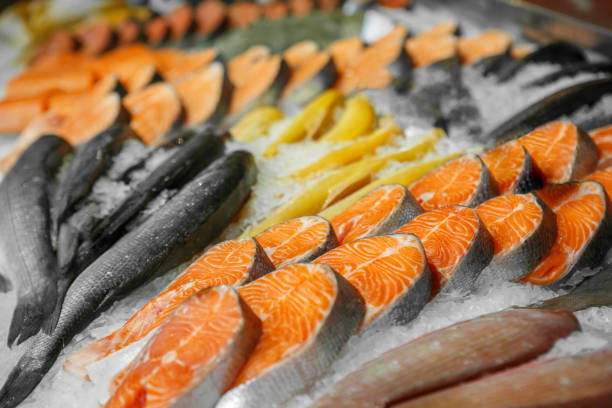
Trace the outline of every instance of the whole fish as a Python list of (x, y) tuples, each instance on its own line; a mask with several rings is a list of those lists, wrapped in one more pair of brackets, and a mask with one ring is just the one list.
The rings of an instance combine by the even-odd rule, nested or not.
[(84, 269), (123, 235), (126, 224), (163, 190), (179, 187), (189, 181), (201, 170), (205, 168), (222, 154), (224, 149), (224, 140), (209, 129), (192, 137), (175, 153), (167, 159), (147, 177), (135, 186), (126, 200), (103, 218), (95, 218), (86, 209), (67, 222), (61, 225), (57, 243), (57, 247), (60, 281), (58, 303), (52, 315), (45, 324), (44, 329), (46, 333), (50, 333), (56, 325), (65, 291), (76, 275)]
[(310, 407), (323, 408), (359, 407), (364, 408), (382, 408), (389, 404), (446, 387), (492, 372), (521, 364), (547, 352), (557, 340), (566, 337), (572, 332), (580, 329), (579, 323), (571, 312), (517, 309), (490, 314), (455, 324), (418, 338), (388, 351), (350, 373), (336, 384), (328, 394), (315, 401)]
[(93, 184), (108, 166), (112, 156), (127, 138), (137, 137), (135, 133), (128, 127), (121, 124), (116, 124), (95, 136), (78, 149), (67, 168), (60, 175), (60, 179), (53, 198), (51, 207), (52, 227), (52, 238), (56, 239), (59, 227), (75, 204), (89, 193)]
[(253, 155), (244, 151), (235, 151), (211, 168), (201, 172), (175, 196), (141, 225), (124, 236), (77, 277), (69, 288), (55, 329), (50, 335), (40, 332), (9, 376), (0, 393), (0, 408), (14, 407), (26, 398), (52, 366), (63, 347), (98, 315), (115, 301), (152, 278), (188, 260), (198, 253), (218, 235), (238, 211), (249, 194), (256, 177)]
[(14, 278), (17, 288), (17, 303), (10, 326), (7, 342), (9, 346), (15, 342), (20, 343), (38, 332), (44, 319), (52, 312), (57, 296), (57, 263), (50, 239), (49, 190), (56, 172), (62, 162), (63, 157), (73, 149), (68, 143), (57, 136), (48, 135), (39, 139), (26, 150), (7, 174), (0, 185), (0, 265), (6, 265), (6, 273)]

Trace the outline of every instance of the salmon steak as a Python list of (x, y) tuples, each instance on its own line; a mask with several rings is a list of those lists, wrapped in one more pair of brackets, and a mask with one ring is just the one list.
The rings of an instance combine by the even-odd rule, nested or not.
[(329, 45), (328, 50), (331, 54), (334, 65), (339, 76), (342, 76), (346, 71), (348, 67), (350, 67), (361, 53), (364, 47), (363, 43), (359, 37), (349, 37), (347, 38), (339, 39)]
[(172, 85), (162, 82), (150, 85), (138, 91), (129, 93), (123, 100), (124, 107), (131, 113), (130, 125), (133, 129), (146, 144), (152, 144), (160, 140), (182, 123), (183, 109), (179, 95)]
[(156, 67), (159, 71), (161, 76), (167, 81), (175, 81), (198, 70), (203, 69), (218, 58), (218, 54), (216, 50), (212, 48), (196, 51), (183, 51), (171, 48), (163, 48), (158, 50), (153, 50), (153, 55)]
[(303, 41), (295, 44), (287, 48), (283, 53), (283, 58), (289, 67), (293, 70), (297, 68), (305, 63), (310, 59), (317, 55), (319, 51), (319, 46), (313, 41)]
[(458, 51), (463, 64), (470, 64), (488, 57), (503, 54), (509, 50), (513, 42), (513, 37), (504, 31), (500, 30), (487, 30), (478, 36), (471, 38), (461, 37), (458, 42)]
[(326, 252), (337, 246), (337, 239), (330, 223), (322, 217), (316, 216), (302, 216), (276, 225), (258, 234), (254, 239), (259, 243), (274, 266), (280, 268), (290, 264), (310, 262)]
[(0, 101), (0, 134), (13, 133), (18, 133), (25, 129), (31, 120), (36, 116), (46, 110), (46, 98), (41, 96), (16, 99), (5, 99)]
[(526, 276), (521, 280), (534, 284), (562, 286), (567, 283), (580, 278), (571, 276), (583, 268), (595, 266), (602, 260), (610, 246), (611, 240), (610, 234), (611, 218), (608, 198), (603, 188), (599, 183), (591, 181), (576, 183), (571, 183), (560, 185), (551, 185), (542, 190), (538, 191), (538, 195), (556, 213), (557, 235), (553, 246), (531, 273)]
[(432, 277), (432, 294), (436, 294), (442, 290), (471, 290), (483, 269), (488, 265), (493, 258), (494, 252), (494, 245), (490, 234), (474, 209), (461, 206), (452, 206), (426, 212), (398, 229), (395, 233), (400, 234), (413, 234), (419, 238), (423, 246)]
[(589, 135), (595, 144), (597, 148), (599, 156), (598, 164), (598, 168), (602, 169), (608, 167), (612, 164), (612, 125), (608, 125), (597, 129), (595, 129), (589, 132)]
[(587, 176), (584, 180), (589, 180), (598, 182), (604, 189), (609, 200), (612, 202), (612, 168), (606, 168), (608, 169), (603, 169), (595, 172)]
[(220, 286), (195, 293), (175, 311), (130, 365), (129, 370), (120, 385), (105, 406), (106, 408), (134, 406), (152, 408), (159, 408), (181, 405), (213, 408), (223, 392), (230, 387), (233, 380), (246, 361), (261, 335), (261, 321), (230, 286)]
[(196, 33), (202, 35), (211, 35), (221, 28), (226, 20), (227, 14), (227, 8), (224, 3), (218, 0), (206, 0), (199, 2), (195, 9)]
[(424, 250), (418, 238), (413, 235), (403, 234), (395, 234), (358, 239), (340, 246), (319, 257), (315, 262), (328, 265), (346, 278), (358, 291), (365, 301), (366, 311), (361, 327), (382, 327), (394, 324), (404, 324), (414, 319), (429, 299), (431, 292), (431, 278)]
[(530, 193), (525, 195), (511, 194), (493, 198), (476, 207), (476, 211), (482, 222), (491, 235), (494, 246), (494, 257), (488, 267), (483, 272), (483, 276), (493, 276), (497, 279), (514, 281), (521, 278), (531, 272), (552, 247), (557, 233), (556, 216), (548, 206), (535, 194)]
[(319, 264), (293, 264), (274, 271), (239, 289), (240, 296), (262, 321), (262, 335), (246, 363), (234, 381), (232, 387), (220, 400), (216, 408), (268, 407), (280, 404), (312, 384), (328, 367), (336, 357), (347, 340), (357, 329), (364, 315), (364, 306), (358, 292), (340, 275), (327, 266)]
[(365, 237), (391, 233), (423, 212), (421, 207), (406, 187), (399, 184), (392, 184), (382, 186), (374, 190), (333, 218), (331, 222), (339, 242), (341, 244)]
[(565, 407), (608, 407), (612, 398), (612, 352), (609, 348), (572, 356), (536, 361), (480, 379), (462, 384), (397, 405), (393, 405), (394, 408), (449, 407), (464, 408), (542, 408)]
[(518, 139), (521, 145), (525, 147), (532, 159), (545, 184), (552, 183), (563, 183), (577, 180), (596, 170), (598, 159), (598, 152), (595, 144), (589, 135), (572, 123), (566, 122), (551, 122), (534, 130)]
[(185, 110), (185, 125), (192, 126), (206, 122), (215, 123), (221, 120), (224, 115), (229, 103), (231, 92), (231, 88), (225, 66), (220, 62), (214, 62), (209, 65), (183, 77), (174, 83), (175, 88), (181, 100)]
[(124, 325), (107, 336), (74, 353), (65, 363), (63, 367), (65, 371), (83, 378), (87, 377), (86, 369), (88, 365), (122, 349), (135, 342), (139, 341), (165, 322), (170, 315), (189, 297), (204, 289), (220, 285), (240, 286), (264, 275), (274, 268), (257, 242), (251, 238), (237, 241), (225, 241), (211, 248), (180, 275), (162, 292), (136, 312)]
[(435, 209), (452, 205), (460, 205), (473, 207), (497, 195), (497, 188), (482, 160), (477, 155), (469, 154), (444, 164), (423, 177), (410, 186), (410, 191), (426, 212)]
[[(573, 313), (565, 311), (554, 311), (519, 309), (511, 309), (457, 323), (425, 335), (390, 350), (363, 365), (347, 375), (334, 385), (330, 392), (316, 401), (310, 408), (386, 407), (394, 401), (400, 401), (460, 383), (484, 374), (497, 371), (523, 363), (550, 350), (558, 339), (564, 338), (581, 328)], [(415, 378), (419, 381), (406, 381), (406, 378)]]
[(331, 55), (328, 51), (320, 51), (308, 57), (304, 56), (300, 59), (300, 63), (292, 68), (289, 78), (281, 94), (283, 104), (291, 107), (291, 103), (295, 106), (300, 107), (305, 104), (330, 87), (336, 79), (337, 75), (336, 70)]
[(489, 172), (491, 177), (497, 186), (499, 194), (508, 194), (512, 193), (521, 194), (529, 192), (536, 189), (541, 188), (541, 179), (536, 173), (531, 157), (525, 148), (517, 141), (509, 141), (493, 149), (488, 151), (480, 156), (482, 160)]

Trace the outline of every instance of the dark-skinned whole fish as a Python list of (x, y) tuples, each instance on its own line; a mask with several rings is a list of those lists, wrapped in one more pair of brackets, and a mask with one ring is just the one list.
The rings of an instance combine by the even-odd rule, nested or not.
[(44, 320), (52, 311), (57, 295), (57, 263), (50, 239), (49, 197), (53, 179), (66, 154), (73, 150), (66, 141), (56, 136), (48, 135), (39, 139), (26, 150), (7, 174), (0, 185), (0, 262), (6, 269), (1, 272), (12, 277), (17, 287), (17, 304), (12, 318), (7, 341), (10, 346), (17, 341), (17, 345), (38, 332)]
[(0, 408), (15, 407), (28, 396), (52, 366), (63, 347), (98, 315), (116, 301), (147, 281), (190, 259), (197, 254), (218, 235), (238, 211), (248, 196), (256, 178), (256, 170), (252, 155), (244, 151), (235, 151), (225, 157), (214, 166), (201, 172), (176, 195), (141, 225), (124, 236), (77, 277), (68, 290), (56, 327), (51, 334), (40, 333), (34, 340), (11, 373), (0, 393)]
[(57, 245), (59, 272), (62, 281), (60, 296), (55, 311), (44, 327), (46, 332), (50, 333), (56, 323), (59, 315), (62, 297), (71, 281), (103, 252), (125, 233), (125, 226), (152, 200), (163, 190), (178, 188), (193, 178), (197, 172), (205, 168), (222, 154), (224, 147), (223, 139), (212, 130), (207, 130), (192, 137), (175, 153), (167, 159), (147, 177), (135, 186), (125, 201), (112, 210), (111, 213), (101, 218), (92, 217), (86, 209), (60, 226)]
[(121, 124), (111, 126), (108, 130), (101, 132), (78, 149), (67, 168), (61, 172), (60, 179), (53, 198), (51, 207), (52, 225), (52, 237), (57, 238), (59, 226), (76, 203), (90, 192), (92, 186), (96, 180), (104, 171), (110, 163), (112, 155), (118, 151), (124, 141), (137, 135), (128, 127)]

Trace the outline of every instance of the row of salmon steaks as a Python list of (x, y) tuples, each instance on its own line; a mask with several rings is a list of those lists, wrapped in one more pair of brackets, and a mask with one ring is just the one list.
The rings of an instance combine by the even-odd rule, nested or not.
[[(275, 226), (251, 239), (222, 242), (209, 250), (155, 298), (138, 311), (124, 326), (71, 356), (63, 369), (87, 379), (87, 366), (147, 337), (148, 343), (139, 345), (140, 353), (110, 384), (112, 395), (106, 406), (124, 406), (139, 398), (163, 406), (183, 398), (203, 398), (195, 389), (210, 387), (213, 356), (217, 355), (216, 364), (223, 365), (219, 356), (229, 357), (229, 351), (204, 347), (196, 360), (190, 348), (208, 341), (213, 318), (226, 323), (229, 317), (211, 317), (212, 310), (233, 315), (234, 327), (223, 332), (236, 342), (225, 344), (236, 354), (232, 374), (209, 397), (223, 394), (218, 406), (254, 406), (282, 403), (320, 376), (353, 333), (411, 321), (431, 298), (443, 290), (468, 291), (478, 285), (479, 279), (523, 280), (535, 284), (559, 284), (580, 278), (576, 273), (587, 267), (596, 268), (610, 245), (608, 192), (612, 178), (612, 169), (595, 170), (602, 161), (592, 138), (570, 123), (553, 122), (480, 156), (468, 155), (443, 165), (407, 188), (400, 185), (386, 185), (376, 189), (329, 222), (318, 216), (300, 217)], [(609, 135), (610, 128), (593, 134), (603, 150), (603, 135)], [(223, 299), (234, 306), (223, 310), (216, 305)], [(167, 376), (168, 372), (185, 374), (178, 379)], [(184, 334), (195, 344), (180, 340)], [(236, 292), (224, 285), (235, 286)]]

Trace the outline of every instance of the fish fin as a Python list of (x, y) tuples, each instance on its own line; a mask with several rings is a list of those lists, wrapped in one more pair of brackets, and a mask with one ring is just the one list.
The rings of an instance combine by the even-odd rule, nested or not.
[(0, 293), (5, 293), (10, 291), (14, 288), (10, 280), (4, 276), (0, 274)]
[(66, 275), (70, 269), (76, 255), (79, 241), (79, 233), (77, 229), (68, 224), (62, 224), (60, 227), (57, 239), (57, 260), (60, 277), (66, 276)]
[(12, 317), (7, 341), (7, 345), (10, 347), (14, 344), (20, 344), (27, 339), (37, 333), (40, 329), (42, 322), (42, 316), (40, 312), (40, 305), (36, 304), (39, 302), (31, 302), (29, 297), (24, 298), (19, 298)]

